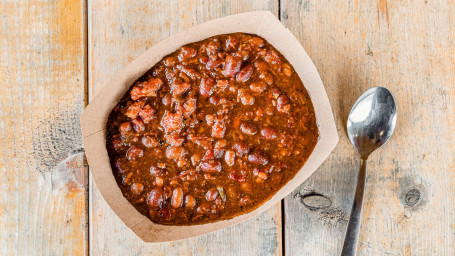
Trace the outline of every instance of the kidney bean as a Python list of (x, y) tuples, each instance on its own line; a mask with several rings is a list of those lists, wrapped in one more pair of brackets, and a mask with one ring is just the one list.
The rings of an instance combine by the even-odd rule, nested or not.
[(197, 54), (197, 50), (193, 48), (185, 46), (184, 46), (180, 48), (182, 49), (181, 50), (178, 56), (178, 57), (180, 61), (184, 61), (192, 58), (196, 56)]
[(250, 64), (241, 69), (236, 75), (236, 80), (240, 82), (245, 82), (252, 76), (253, 72), (253, 66)]
[(158, 209), (162, 207), (164, 203), (164, 194), (162, 189), (160, 188), (155, 188), (150, 192), (148, 193), (147, 198), (147, 204), (151, 207), (155, 209)]
[(258, 37), (253, 37), (249, 39), (248, 42), (249, 43), (254, 46), (261, 48), (264, 47), (264, 43), (263, 39), (262, 39)]
[(170, 159), (176, 160), (180, 158), (181, 157), (186, 154), (186, 151), (184, 147), (180, 146), (171, 146), (166, 149), (166, 157)]
[(216, 160), (209, 160), (204, 162), (203, 161), (200, 165), (200, 168), (205, 172), (214, 173), (221, 172), (222, 168), (222, 166), (220, 162)]
[(225, 153), (225, 158), (224, 156), (225, 161), (228, 166), (233, 166), (235, 163), (235, 152), (232, 150), (227, 150)]
[(266, 127), (261, 130), (261, 134), (265, 139), (270, 140), (274, 140), (278, 138), (278, 134), (276, 130), (270, 127)]
[(196, 204), (196, 201), (194, 197), (190, 195), (186, 195), (188, 196), (185, 196), (185, 207), (193, 209)]
[(240, 130), (244, 133), (250, 135), (254, 135), (258, 132), (258, 128), (254, 123), (248, 122), (243, 122), (240, 127)]
[(289, 99), (286, 95), (282, 95), (278, 97), (277, 102), (277, 110), (282, 113), (289, 113), (291, 107)]
[(131, 190), (133, 194), (138, 195), (142, 193), (144, 186), (140, 183), (133, 183), (131, 186)]
[(274, 81), (274, 78), (272, 74), (268, 72), (263, 72), (259, 75), (259, 79), (260, 78), (269, 85), (272, 85)]
[(224, 65), (224, 61), (217, 59), (209, 59), (206, 65), (206, 68), (209, 70), (211, 70), (219, 68), (223, 66)]
[(254, 164), (260, 165), (264, 165), (268, 163), (269, 162), (268, 158), (264, 152), (260, 151), (256, 151), (254, 152), (249, 154), (248, 157), (248, 161)]
[(151, 136), (145, 136), (143, 137), (142, 137), (141, 141), (144, 146), (148, 148), (153, 148), (158, 146), (159, 145), (158, 141), (155, 137)]
[(259, 93), (263, 92), (266, 88), (267, 87), (266, 83), (262, 81), (257, 81), (259, 82), (254, 82), (250, 85), (250, 89), (254, 92)]
[(268, 50), (265, 56), (264, 57), (265, 61), (272, 65), (281, 65), (281, 59), (278, 53), (273, 50)]
[(244, 154), (248, 154), (250, 151), (250, 149), (248, 145), (244, 142), (237, 142), (233, 144), (233, 148), (236, 150), (236, 154), (239, 156), (243, 156)]
[(282, 71), (284, 75), (288, 77), (292, 76), (293, 72), (293, 71), (290, 65), (286, 63), (282, 65)]
[(214, 201), (218, 195), (219, 193), (217, 189), (216, 188), (212, 188), (208, 190), (205, 196), (205, 197), (207, 201)]
[(243, 105), (253, 105), (255, 101), (255, 99), (251, 94), (247, 93), (243, 93), (240, 97), (241, 101)]
[(200, 88), (200, 94), (203, 96), (208, 96), (212, 95), (214, 86), (215, 84), (215, 80), (212, 78), (203, 78), (201, 79)]
[(171, 203), (172, 207), (176, 208), (180, 208), (182, 206), (183, 202), (183, 192), (182, 188), (178, 187), (180, 188), (176, 188), (173, 190), (173, 194), (171, 199)]
[(225, 76), (230, 77), (234, 76), (239, 72), (241, 68), (242, 62), (241, 58), (232, 56), (233, 55), (227, 55), (226, 57), (225, 66), (222, 72)]
[(133, 145), (128, 150), (126, 154), (127, 159), (131, 161), (132, 160), (136, 160), (141, 157), (143, 156), (143, 151), (142, 149), (138, 147)]

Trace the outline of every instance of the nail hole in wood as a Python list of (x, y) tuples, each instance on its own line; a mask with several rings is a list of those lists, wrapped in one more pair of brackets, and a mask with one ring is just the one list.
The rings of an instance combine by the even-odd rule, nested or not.
[(411, 207), (415, 205), (420, 201), (421, 197), (421, 192), (417, 189), (414, 188), (407, 192), (405, 196), (405, 203), (406, 205)]
[(329, 208), (332, 204), (331, 200), (325, 196), (317, 193), (312, 193), (306, 194), (301, 196), (301, 201), (303, 205), (304, 205), (312, 211), (321, 209), (325, 209)]

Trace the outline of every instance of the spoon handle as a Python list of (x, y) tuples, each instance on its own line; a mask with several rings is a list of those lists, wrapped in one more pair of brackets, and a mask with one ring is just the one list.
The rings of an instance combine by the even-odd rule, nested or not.
[(348, 225), (341, 256), (355, 256), (356, 254), (357, 245), (360, 231), (362, 213), (364, 193), (365, 184), (366, 176), (366, 169), (367, 159), (361, 159), (360, 169), (359, 171), (356, 190)]

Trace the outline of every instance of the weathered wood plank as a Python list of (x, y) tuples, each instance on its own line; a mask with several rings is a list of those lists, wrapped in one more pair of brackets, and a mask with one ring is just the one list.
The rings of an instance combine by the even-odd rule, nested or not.
[(79, 127), (79, 116), (84, 107), (85, 97), (85, 44), (85, 1), (17, 1), (1, 0), (0, 5), (0, 80), (2, 84), (0, 91), (0, 173), (2, 177), (0, 181), (0, 255), (83, 255), (88, 252), (86, 203), (87, 193), (87, 168), (81, 150), (82, 146), (81, 133)]
[[(330, 99), (339, 131), (340, 141), (334, 152), (312, 177), (285, 199), (285, 250), (287, 255), (336, 255), (340, 253), (351, 205), (359, 162), (355, 151), (347, 138), (345, 128), (347, 116), (353, 103), (366, 90), (374, 86), (385, 86), (391, 90), (397, 102), (399, 112), (396, 130), (392, 138), (386, 145), (371, 156), (368, 166), (366, 194), (358, 255), (455, 255), (455, 206), (454, 202), (455, 186), (455, 84), (455, 27), (455, 7), (451, 1), (309, 1), (281, 0), (281, 16), (284, 23), (299, 39), (313, 60), (320, 73)], [(319, 209), (304, 207), (300, 196), (314, 192), (320, 193), (331, 200), (306, 199), (305, 203), (323, 208)]]
[[(90, 95), (94, 95), (114, 74), (143, 52), (150, 46), (164, 38), (193, 25), (212, 19), (235, 13), (257, 10), (270, 10), (278, 15), (278, 1), (175, 1), (150, 1), (146, 3), (142, 1), (135, 3), (116, 0), (110, 2), (94, 0), (89, 3), (89, 83)], [(94, 184), (91, 191), (90, 238), (90, 250), (93, 255), (140, 255), (144, 254), (163, 255), (281, 255), (281, 210), (280, 205), (275, 206), (257, 218), (224, 230), (203, 236), (170, 243), (152, 244), (146, 244), (137, 237), (118, 219), (105, 202)]]

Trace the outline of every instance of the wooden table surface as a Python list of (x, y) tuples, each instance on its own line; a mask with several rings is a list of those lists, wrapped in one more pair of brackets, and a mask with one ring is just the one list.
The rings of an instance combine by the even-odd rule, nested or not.
[[(398, 123), (392, 139), (369, 158), (364, 212), (358, 249), (360, 255), (455, 255), (455, 2), (451, 0), (423, 0), (409, 1), (371, 0), (328, 1), (312, 0), (218, 1), (184, 1), (172, 0), (142, 1), (108, 0), (0, 0), (0, 172), (0, 255), (295, 255), (339, 255), (352, 201), (359, 160), (346, 135), (345, 123), (352, 104), (366, 90), (374, 86), (383, 86), (391, 89), (398, 105)], [(90, 175), (84, 158), (79, 119), (84, 107), (109, 79), (153, 44), (188, 27), (219, 17), (253, 10), (270, 10), (299, 39), (318, 69), (332, 105), (340, 139), (336, 149), (313, 175), (284, 200), (256, 218), (233, 227), (203, 236), (170, 243), (148, 244), (141, 241), (123, 224), (104, 201)]]

